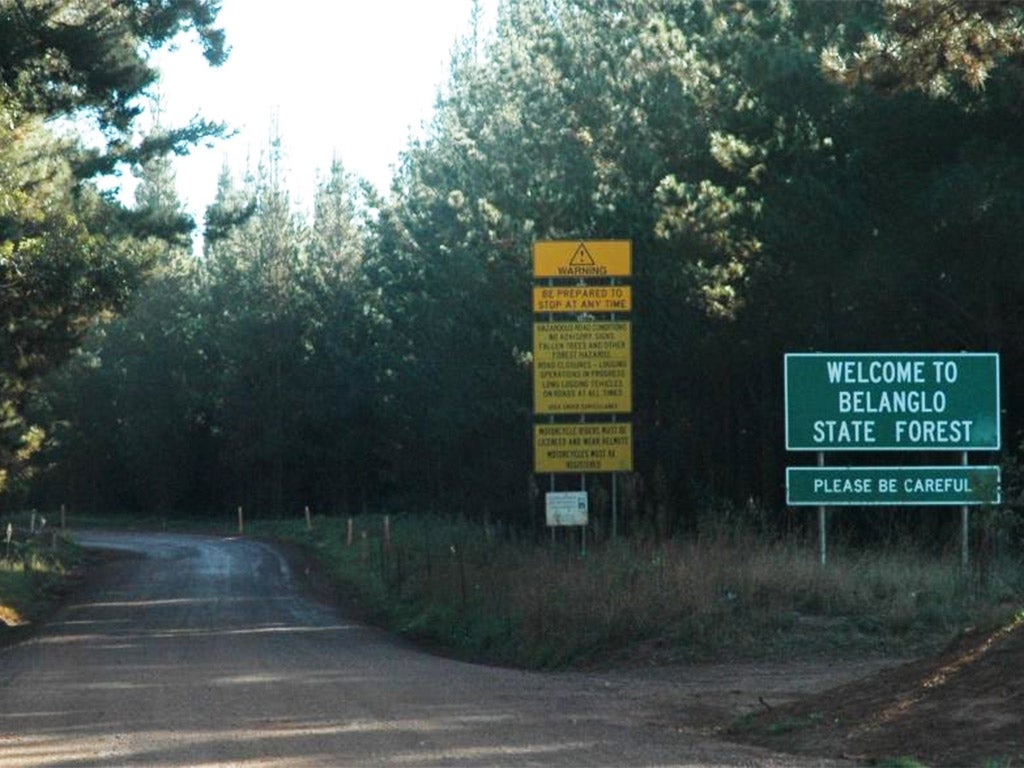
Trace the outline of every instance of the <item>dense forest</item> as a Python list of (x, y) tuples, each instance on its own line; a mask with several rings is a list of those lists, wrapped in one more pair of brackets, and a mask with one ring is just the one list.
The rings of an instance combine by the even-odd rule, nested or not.
[[(168, 157), (224, 130), (201, 121), (138, 138), (133, 129), (156, 76), (144, 54), (187, 28), (197, 32), (213, 65), (225, 55), (214, 2), (1, 0), (0, 25), (0, 505), (223, 515), (240, 505), (258, 515), (419, 508), (536, 527), (543, 520), (532, 464), (530, 261), (535, 240), (617, 238), (632, 240), (635, 473), (618, 483), (628, 531), (694, 532), (714, 509), (756, 508), (778, 527), (790, 519), (784, 504), (786, 453), (783, 435), (783, 354), (802, 351), (981, 351), (1001, 353), (1004, 455), (984, 458), (1014, 466), (1024, 419), (1024, 2), (887, 2), (611, 0), (502, 0), (494, 30), (479, 28), (458, 43), (425, 136), (408, 144), (389, 190), (376, 190), (333, 161), (308, 215), (291, 203), (276, 138), (244, 174), (225, 169), (202, 226), (202, 253), (194, 253)], [(141, 181), (133, 207), (99, 191), (98, 181), (116, 167), (132, 167)], [(57, 120), (84, 115), (98, 123), (108, 144), (93, 150), (57, 131)], [(592, 476), (592, 487), (608, 490), (608, 477)]]

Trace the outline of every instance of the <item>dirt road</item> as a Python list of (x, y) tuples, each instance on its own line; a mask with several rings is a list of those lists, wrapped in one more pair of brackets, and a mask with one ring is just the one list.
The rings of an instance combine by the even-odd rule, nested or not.
[(0, 766), (404, 766), (527, 765), (531, 766), (730, 765), (823, 765), (821, 758), (802, 759), (718, 740), (712, 724), (766, 698), (780, 701), (864, 671), (835, 669), (830, 679), (793, 665), (773, 668), (715, 667), (598, 674), (539, 674), (460, 663), (421, 652), (377, 630), (346, 621), (332, 609), (300, 597), (284, 558), (269, 545), (249, 540), (153, 534), (82, 533), (78, 538), (86, 545), (124, 551), (86, 593), (79, 595), (31, 640), (0, 652)]

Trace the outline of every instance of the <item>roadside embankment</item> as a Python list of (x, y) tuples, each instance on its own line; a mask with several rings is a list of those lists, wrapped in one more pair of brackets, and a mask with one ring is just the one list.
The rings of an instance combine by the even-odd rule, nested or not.
[(879, 550), (837, 549), (827, 567), (818, 564), (812, 546), (795, 539), (770, 540), (744, 535), (653, 543), (628, 540), (592, 545), (581, 555), (578, 541), (561, 540), (553, 546), (519, 538), (512, 532), (427, 515), (373, 516), (286, 521), (258, 521), (246, 526), (246, 533), (298, 544), (317, 561), (324, 578), (367, 619), (444, 652), (476, 660), (534, 668), (733, 659), (912, 656), (934, 651), (967, 627), (998, 623), (1022, 588), (1019, 568), (990, 564), (984, 579), (964, 579), (954, 556), (938, 556), (900, 547)]
[(20, 638), (28, 626), (40, 620), (56, 607), (83, 560), (83, 551), (59, 531), (51, 529), (33, 531), (16, 525), (10, 520), (10, 527), (4, 522), (4, 540), (0, 545), (0, 644)]

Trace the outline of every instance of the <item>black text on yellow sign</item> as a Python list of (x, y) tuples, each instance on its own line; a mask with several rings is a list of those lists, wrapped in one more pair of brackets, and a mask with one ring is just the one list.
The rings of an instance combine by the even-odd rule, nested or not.
[(630, 286), (573, 286), (541, 287), (533, 287), (533, 313), (628, 313), (632, 311), (632, 292)]
[(534, 424), (534, 441), (535, 473), (620, 472), (630, 472), (633, 468), (632, 424), (628, 423), (602, 423), (598, 424)]
[(610, 322), (554, 322), (534, 324), (533, 364), (534, 408), (537, 414), (627, 413), (632, 411), (631, 326), (628, 321)]
[(607, 240), (567, 241), (539, 241), (534, 244), (533, 274), (534, 278), (595, 278), (630, 277), (632, 273), (632, 243), (628, 240)]

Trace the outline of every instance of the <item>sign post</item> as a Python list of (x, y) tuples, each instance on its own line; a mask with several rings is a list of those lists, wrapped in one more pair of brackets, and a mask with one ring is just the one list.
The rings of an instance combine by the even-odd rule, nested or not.
[(586, 555), (586, 542), (585, 531), (589, 522), (588, 497), (587, 490), (583, 489), (578, 492), (550, 492), (545, 495), (546, 524), (554, 531), (557, 527), (571, 526), (580, 528), (581, 536), (581, 554)]
[[(819, 561), (822, 566), (826, 565), (827, 561), (827, 509), (823, 503), (818, 508), (819, 546)], [(819, 468), (824, 467), (825, 459), (824, 453), (819, 451), (817, 454), (817, 464)]]
[[(969, 546), (969, 505), (1001, 503), (999, 466), (970, 466), (968, 451), (997, 451), (1001, 448), (1000, 417), (999, 355), (994, 353), (804, 353), (784, 355), (786, 450), (817, 452), (817, 467), (787, 467), (787, 504), (818, 506), (820, 561), (826, 563), (826, 511), (828, 506), (868, 506), (959, 505), (961, 509), (961, 569), (967, 573)], [(824, 451), (961, 451), (961, 466), (825, 467)]]
[[(969, 555), (969, 508), (966, 502), (961, 508), (961, 569), (962, 575), (965, 579), (968, 573)], [(968, 454), (965, 450), (961, 455), (961, 464), (966, 467), (969, 461)]]
[[(579, 473), (580, 491), (586, 497), (586, 473), (612, 473), (612, 530), (617, 532), (616, 472), (632, 470), (632, 422), (618, 423), (616, 415), (632, 413), (632, 355), (631, 322), (617, 319), (619, 314), (631, 312), (633, 299), (631, 286), (618, 284), (617, 279), (632, 276), (632, 244), (627, 240), (560, 241), (536, 241), (533, 251), (533, 277), (542, 283), (533, 286), (532, 310), (547, 319), (533, 324), (533, 371), (534, 415), (547, 417), (546, 423), (534, 423), (534, 472), (550, 475), (550, 493), (555, 493), (557, 474)], [(587, 415), (603, 415), (605, 420), (588, 421)], [(583, 528), (581, 548), (585, 554), (586, 532)], [(555, 527), (549, 520), (554, 544)]]

